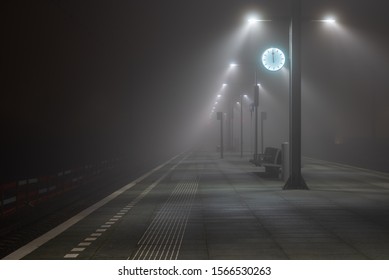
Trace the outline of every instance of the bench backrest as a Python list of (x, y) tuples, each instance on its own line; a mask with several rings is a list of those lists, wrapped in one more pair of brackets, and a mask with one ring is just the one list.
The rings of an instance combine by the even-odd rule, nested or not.
[(281, 164), (282, 159), (281, 156), (281, 150), (277, 148), (273, 147), (266, 147), (265, 150), (265, 157), (263, 162), (265, 163), (276, 164)]

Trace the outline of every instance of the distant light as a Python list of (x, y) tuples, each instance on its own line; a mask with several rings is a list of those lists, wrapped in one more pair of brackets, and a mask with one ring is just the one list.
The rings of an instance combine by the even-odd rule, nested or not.
[(260, 87), (262, 85), (259, 83), (256, 85)]
[(228, 85), (225, 83), (221, 86), (226, 87)]
[(221, 95), (219, 94), (218, 93), (217, 98), (221, 98)]
[(328, 17), (330, 18), (327, 18), (321, 21), (323, 21), (323, 22), (332, 24), (336, 23), (336, 20), (334, 18)]
[(311, 20), (313, 21), (325, 23), (330, 24), (335, 24), (336, 22), (336, 21), (335, 17), (331, 16), (328, 16), (320, 20)]
[(240, 105), (240, 102), (236, 102), (237, 105)]
[(239, 65), (235, 63), (231, 63), (230, 66), (230, 68), (233, 68), (238, 66)]
[(246, 95), (243, 95), (244, 98), (248, 98), (248, 95), (244, 94)]
[(248, 23), (250, 26), (256, 24), (258, 22), (266, 22), (271, 21), (273, 20), (268, 20), (260, 19), (253, 17), (251, 17), (247, 19)]
[(251, 25), (255, 23), (261, 21), (259, 19), (251, 18), (249, 18), (248, 21), (249, 25)]
[(216, 101), (215, 104), (216, 105), (219, 103)]

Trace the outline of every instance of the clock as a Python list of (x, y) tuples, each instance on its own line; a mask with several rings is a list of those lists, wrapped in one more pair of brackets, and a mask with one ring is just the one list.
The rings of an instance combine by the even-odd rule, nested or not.
[(280, 49), (276, 48), (268, 48), (262, 55), (262, 62), (265, 68), (270, 71), (277, 71), (281, 69), (284, 66), (285, 62), (285, 56), (283, 52)]

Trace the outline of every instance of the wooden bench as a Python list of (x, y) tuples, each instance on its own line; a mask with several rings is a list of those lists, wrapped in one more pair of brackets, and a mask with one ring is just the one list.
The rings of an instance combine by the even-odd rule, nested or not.
[(266, 147), (265, 149), (265, 153), (261, 154), (254, 155), (254, 159), (250, 161), (253, 163), (257, 166), (261, 166), (265, 167), (265, 171), (267, 175), (278, 177), (280, 169), (281, 169), (282, 161), (282, 153), (280, 149), (273, 147)]

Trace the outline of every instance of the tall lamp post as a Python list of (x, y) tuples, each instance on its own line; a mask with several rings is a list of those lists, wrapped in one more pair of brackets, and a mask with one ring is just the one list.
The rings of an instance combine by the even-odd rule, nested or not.
[(259, 86), (257, 80), (257, 71), (255, 71), (255, 76), (254, 95), (254, 105), (253, 103), (254, 109), (254, 151), (253, 160), (255, 161), (258, 154), (258, 116), (259, 96)]
[(247, 99), (247, 95), (241, 94), (240, 95), (240, 153), (242, 158), (243, 156), (243, 102), (245, 96)]
[(289, 44), (290, 66), (290, 100), (289, 104), (290, 108), (289, 129), (289, 141), (290, 149), (289, 147), (290, 174), (288, 179), (283, 188), (284, 190), (295, 189), (308, 189), (304, 179), (301, 173), (301, 0), (292, 0), (292, 9), (289, 33)]
[[(301, 0), (291, 0), (291, 15), (289, 31), (289, 51), (290, 67), (289, 90), (290, 94), (289, 109), (290, 116), (289, 121), (289, 142), (290, 147), (289, 152), (290, 170), (289, 177), (283, 189), (308, 189), (301, 173)], [(257, 93), (257, 86), (254, 93), (255, 119), (255, 126), (257, 129), (257, 112), (258, 108)], [(255, 134), (255, 155), (257, 152), (257, 134)], [(257, 21), (252, 19), (251, 23)], [(274, 62), (274, 53), (273, 55), (273, 64)]]
[(223, 143), (223, 112), (217, 112), (217, 120), (220, 120), (220, 158), (223, 159), (224, 146)]

